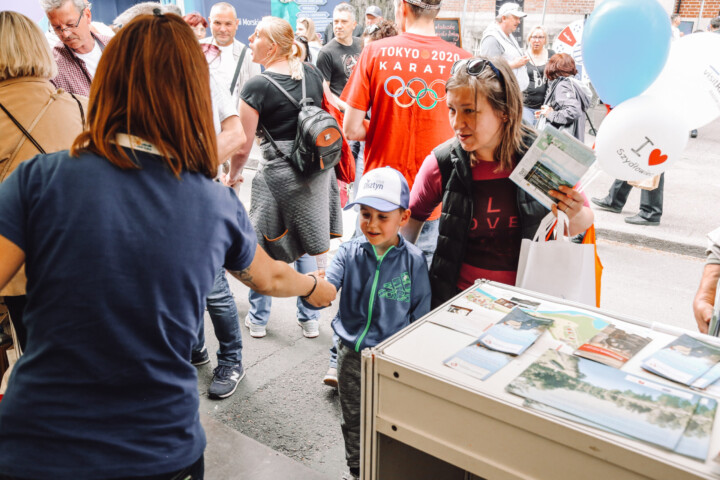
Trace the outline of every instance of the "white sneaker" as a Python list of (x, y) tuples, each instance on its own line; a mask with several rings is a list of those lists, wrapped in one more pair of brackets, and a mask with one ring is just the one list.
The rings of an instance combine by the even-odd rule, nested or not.
[(266, 336), (266, 327), (263, 325), (258, 325), (251, 322), (249, 315), (246, 315), (244, 325), (249, 328), (251, 337), (256, 338), (261, 338)]
[(333, 388), (337, 389), (338, 387), (337, 368), (330, 367), (323, 379), (324, 384)]
[(310, 320), (302, 322), (298, 319), (298, 323), (301, 327), (303, 331), (303, 335), (307, 338), (314, 338), (319, 336), (319, 320)]

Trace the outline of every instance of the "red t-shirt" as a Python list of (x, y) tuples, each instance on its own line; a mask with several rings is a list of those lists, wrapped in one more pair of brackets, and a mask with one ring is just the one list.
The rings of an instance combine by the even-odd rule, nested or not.
[(399, 35), (369, 43), (364, 49), (350, 77), (341, 97), (350, 106), (362, 111), (371, 110), (370, 124), (366, 135), (365, 156), (365, 172), (379, 167), (390, 166), (402, 172), (411, 188), (424, 158), (437, 146), (454, 136), (449, 120), (444, 84), (450, 75), (450, 69), (456, 60), (469, 57), (469, 53), (437, 37), (404, 33)]
[[(494, 162), (482, 162), (472, 168), (474, 215), (466, 246), (465, 255), (456, 287), (462, 290), (468, 288), (477, 278), (484, 278), (511, 285), (515, 285), (520, 246), (522, 240), (516, 194), (516, 186), (509, 178), (510, 172), (494, 172), (498, 165)], [(442, 199), (442, 181), (436, 157), (432, 152), (424, 162), (416, 178), (416, 182), (410, 194), (410, 208), (413, 219), (425, 220)]]

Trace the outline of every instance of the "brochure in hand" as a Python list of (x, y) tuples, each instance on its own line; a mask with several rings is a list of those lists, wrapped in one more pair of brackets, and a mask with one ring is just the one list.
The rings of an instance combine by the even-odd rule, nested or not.
[(644, 360), (642, 367), (651, 372), (676, 382), (689, 386), (705, 374), (720, 361), (720, 348), (684, 334), (663, 348)]
[(560, 185), (574, 187), (595, 161), (595, 152), (581, 142), (569, 135), (563, 133), (548, 124), (543, 131), (539, 132), (538, 136), (511, 174), (509, 178), (549, 209), (559, 201), (548, 194), (550, 190), (557, 190)]
[(539, 338), (548, 326), (552, 325), (553, 320), (533, 316), (516, 307), (512, 310), (507, 315), (478, 338), (478, 343), (490, 349), (497, 351), (514, 355), (520, 355)]
[(593, 361), (548, 349), (544, 354), (506, 387), (507, 391), (531, 401), (548, 406), (618, 433), (675, 451), (684, 435), (702, 397), (691, 392), (666, 386)]
[(629, 333), (612, 325), (608, 325), (599, 333), (578, 348), (573, 354), (596, 361), (615, 368), (620, 368), (631, 358), (650, 342), (651, 338)]

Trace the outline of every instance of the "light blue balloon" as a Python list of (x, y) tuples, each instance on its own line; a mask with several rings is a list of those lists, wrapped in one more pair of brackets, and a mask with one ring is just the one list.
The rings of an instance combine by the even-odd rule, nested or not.
[(605, 0), (595, 8), (585, 24), (582, 39), (583, 61), (588, 75), (599, 96), (604, 103), (614, 106), (645, 91), (660, 74), (668, 58), (671, 40), (671, 26), (668, 14), (657, 0)]

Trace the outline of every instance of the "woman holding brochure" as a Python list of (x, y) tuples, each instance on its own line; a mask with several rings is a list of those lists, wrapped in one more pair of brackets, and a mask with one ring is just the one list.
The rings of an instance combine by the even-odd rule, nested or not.
[[(450, 122), (457, 136), (437, 147), (425, 160), (418, 173), (410, 197), (411, 220), (403, 230), (405, 238), (414, 241), (423, 223), (438, 203), (443, 202), (438, 242), (430, 270), (433, 308), (471, 285), (479, 277), (511, 285), (515, 284), (521, 239), (533, 237), (542, 219), (549, 212), (546, 208), (508, 178), (535, 138), (535, 132), (521, 123), (523, 98), (511, 69), (504, 60), (477, 57), (456, 62), (451, 69), (451, 76), (446, 85)], [(583, 195), (573, 189), (561, 185), (560, 190), (548, 192), (559, 203), (551, 208), (556, 215), (558, 208), (569, 216), (569, 236), (584, 232), (593, 223), (593, 215)]]

